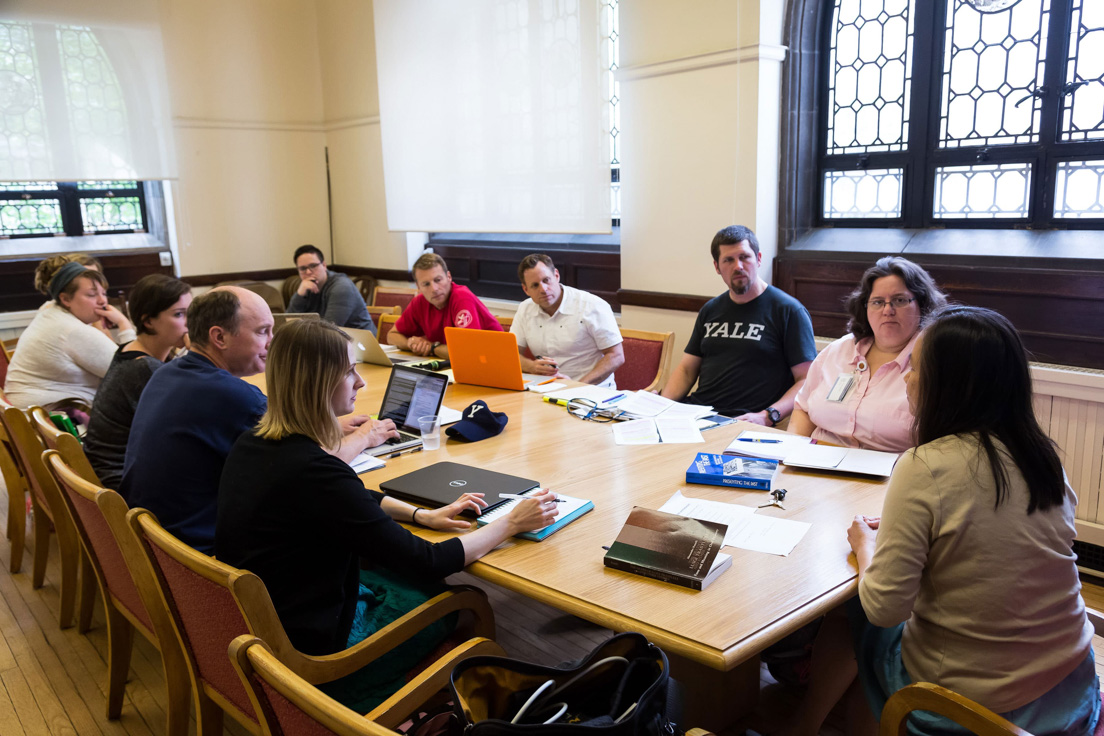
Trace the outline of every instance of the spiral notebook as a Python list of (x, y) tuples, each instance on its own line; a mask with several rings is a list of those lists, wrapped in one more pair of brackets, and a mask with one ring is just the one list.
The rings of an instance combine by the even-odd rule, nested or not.
[[(593, 501), (557, 494), (557, 498), (563, 501), (560, 505), (559, 515), (554, 523), (540, 529), (515, 535), (516, 537), (536, 541), (541, 541), (577, 519), (594, 508)], [(476, 518), (477, 525), (482, 526), (510, 513), (514, 506), (521, 502), (517, 500), (509, 500)], [(542, 489), (536, 488), (518, 495), (526, 495), (537, 493)]]

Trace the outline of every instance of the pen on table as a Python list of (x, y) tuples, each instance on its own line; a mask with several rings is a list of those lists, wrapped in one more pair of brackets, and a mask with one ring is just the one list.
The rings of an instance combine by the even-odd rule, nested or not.
[(602, 403), (613, 403), (625, 397), (625, 393), (621, 393), (603, 401)]
[(393, 459), (405, 454), (410, 454), (422, 451), (424, 447), (420, 446), (416, 447), (402, 450), (389, 454), (388, 457), (389, 459)]
[(555, 376), (551, 377), (546, 380), (538, 382), (532, 385), (541, 386), (551, 383), (556, 380)]
[[(500, 493), (499, 496), (500, 498), (521, 500), (526, 500), (534, 497), (525, 495), (505, 493)], [(558, 503), (562, 503), (567, 502), (563, 499), (556, 498), (558, 499), (553, 499), (553, 502)]]
[(775, 444), (784, 442), (782, 440), (768, 439), (742, 438), (738, 438), (738, 441), (744, 442), (761, 443)]
[(553, 398), (547, 395), (542, 398), (546, 402), (555, 404), (561, 406), (567, 406), (569, 402), (565, 399)]

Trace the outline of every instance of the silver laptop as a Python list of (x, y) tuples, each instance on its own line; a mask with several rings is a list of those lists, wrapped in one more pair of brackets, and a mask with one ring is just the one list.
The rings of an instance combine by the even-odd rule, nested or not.
[(392, 357), (383, 348), (376, 337), (370, 330), (351, 328), (341, 328), (352, 338), (355, 360), (360, 363), (368, 363), (386, 367), (390, 367), (394, 364), (410, 362), (412, 360), (396, 356)]
[(379, 420), (389, 419), (393, 420), (400, 435), (398, 439), (391, 439), (379, 446), (365, 450), (366, 455), (379, 456), (417, 446), (422, 444), (418, 422), (419, 417), (439, 414), (448, 381), (447, 375), (401, 365), (394, 365), (378, 416)]

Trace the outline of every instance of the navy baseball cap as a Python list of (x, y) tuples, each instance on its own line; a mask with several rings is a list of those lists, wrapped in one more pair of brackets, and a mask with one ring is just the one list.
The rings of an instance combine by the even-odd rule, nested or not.
[(483, 400), (477, 400), (467, 407), (462, 413), (462, 419), (446, 429), (446, 434), (450, 437), (473, 442), (496, 436), (502, 432), (508, 421), (508, 417), (504, 412), (492, 412)]

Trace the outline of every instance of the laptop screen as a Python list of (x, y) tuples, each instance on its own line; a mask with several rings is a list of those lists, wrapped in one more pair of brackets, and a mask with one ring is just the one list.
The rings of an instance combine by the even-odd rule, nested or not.
[(392, 372), (379, 414), (379, 420), (392, 419), (396, 426), (410, 433), (419, 434), (418, 417), (438, 414), (448, 382), (447, 375), (401, 366), (394, 366)]

